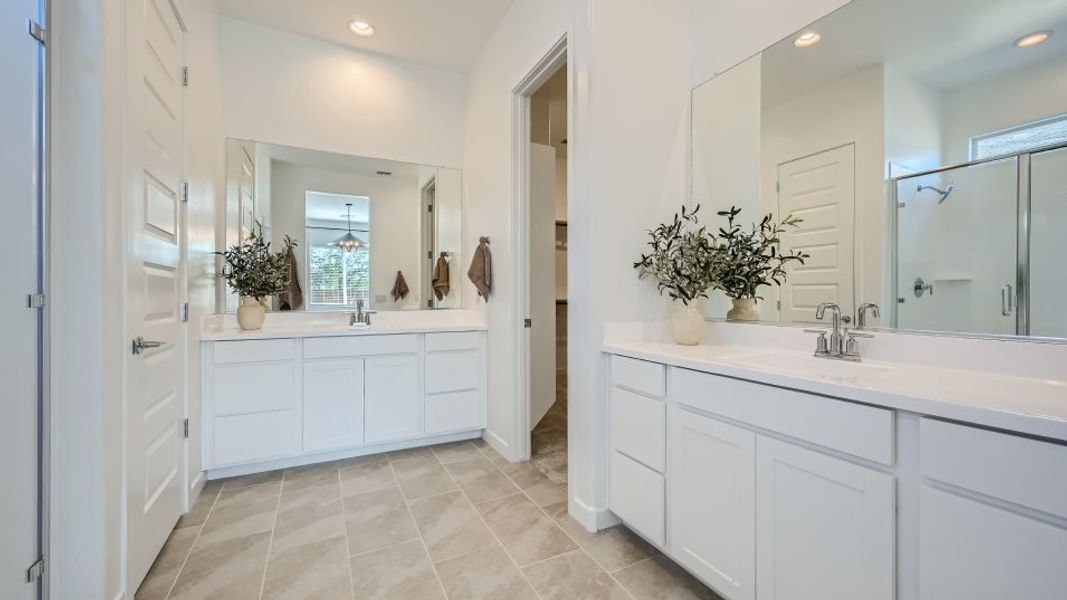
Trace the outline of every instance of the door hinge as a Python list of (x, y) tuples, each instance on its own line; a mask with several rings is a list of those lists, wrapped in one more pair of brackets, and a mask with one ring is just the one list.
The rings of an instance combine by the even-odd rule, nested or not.
[(32, 20), (28, 20), (28, 34), (43, 45), (47, 45), (47, 30), (40, 24)]
[(433, 204), (428, 204), (427, 207), (428, 212), (432, 213), (434, 209), (433, 208)]
[(179, 318), (181, 322), (188, 322), (190, 317), (190, 306), (188, 302), (183, 302), (179, 304)]
[(46, 298), (45, 294), (41, 293), (36, 293), (28, 295), (28, 308), (35, 309), (43, 309), (46, 304)]
[(45, 566), (44, 558), (41, 557), (26, 570), (26, 583), (34, 583), (43, 577)]
[(184, 418), (182, 424), (183, 438), (190, 438), (190, 431), (189, 418)]
[(427, 252), (427, 255), (428, 259), (432, 260), (433, 258), (433, 251), (431, 250)]
[(777, 300), (776, 303), (776, 307), (777, 311), (781, 312), (781, 300)]
[(189, 199), (189, 182), (182, 182), (180, 185), (180, 201), (183, 203), (188, 203)]
[(182, 87), (189, 87), (189, 66), (182, 66)]
[(524, 328), (531, 328), (532, 326), (532, 319), (528, 318), (527, 318), (525, 319), (524, 320)]
[(776, 182), (775, 185), (776, 192), (779, 192), (780, 194), (780, 182)]

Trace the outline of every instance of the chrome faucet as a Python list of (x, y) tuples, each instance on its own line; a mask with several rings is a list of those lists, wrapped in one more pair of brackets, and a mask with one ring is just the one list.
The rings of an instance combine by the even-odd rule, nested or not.
[(377, 311), (365, 311), (364, 308), (365, 303), (363, 299), (357, 299), (357, 311), (350, 314), (350, 320), (349, 322), (350, 326), (362, 325), (371, 326), (371, 315)]
[(880, 310), (877, 304), (871, 303), (864, 303), (859, 307), (857, 317), (857, 325), (856, 329), (863, 330), (867, 328), (867, 312), (870, 311), (875, 318), (880, 318)]
[[(865, 333), (847, 328), (842, 328), (842, 317), (840, 307), (834, 303), (821, 303), (816, 310), (816, 318), (822, 321), (827, 310), (831, 311), (832, 317), (832, 326), (828, 340), (826, 330), (820, 329), (805, 329), (806, 332), (819, 334), (814, 355), (818, 357), (852, 361), (861, 361), (857, 338), (873, 338), (873, 334)], [(873, 307), (874, 315), (878, 316), (877, 306), (864, 304), (859, 313), (859, 326), (860, 330), (865, 325), (866, 311)]]

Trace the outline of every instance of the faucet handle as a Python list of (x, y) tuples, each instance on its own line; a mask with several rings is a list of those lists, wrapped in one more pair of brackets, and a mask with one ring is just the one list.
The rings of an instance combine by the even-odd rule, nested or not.
[(861, 338), (870, 339), (876, 337), (874, 334), (860, 331), (855, 329), (846, 330), (846, 334), (851, 338)]

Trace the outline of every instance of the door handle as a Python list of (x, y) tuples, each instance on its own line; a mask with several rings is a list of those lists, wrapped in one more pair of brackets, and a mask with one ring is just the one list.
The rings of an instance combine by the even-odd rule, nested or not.
[(917, 277), (914, 283), (913, 290), (916, 298), (920, 298), (927, 292), (932, 296), (934, 293), (934, 288), (932, 283), (924, 281), (922, 277)]
[(1007, 284), (1001, 288), (1002, 304), (1002, 316), (1011, 316), (1014, 310), (1014, 298), (1013, 289), (1010, 284)]
[(153, 341), (145, 340), (142, 336), (138, 336), (131, 342), (131, 350), (132, 354), (137, 355), (143, 354), (147, 349), (158, 348), (162, 346), (164, 342), (158, 341)]

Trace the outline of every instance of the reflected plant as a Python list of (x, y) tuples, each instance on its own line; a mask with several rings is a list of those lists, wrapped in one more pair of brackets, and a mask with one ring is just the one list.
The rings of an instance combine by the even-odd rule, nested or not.
[(746, 230), (736, 222), (742, 210), (733, 205), (729, 210), (716, 212), (718, 216), (727, 218), (727, 227), (718, 229), (718, 235), (714, 237), (715, 288), (724, 292), (731, 299), (763, 299), (759, 294), (759, 288), (773, 284), (780, 286), (787, 280), (786, 265), (792, 262), (803, 264), (810, 255), (794, 250), (787, 254), (779, 253), (780, 235), (790, 228), (797, 228), (803, 220), (790, 215), (778, 223), (774, 223), (772, 214), (765, 215), (759, 223)]

